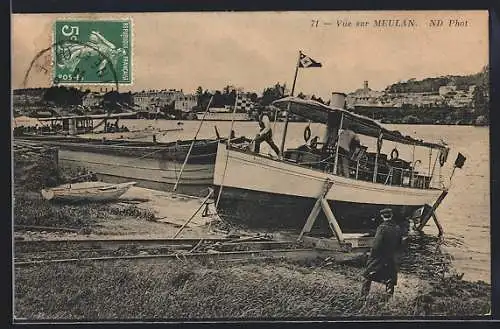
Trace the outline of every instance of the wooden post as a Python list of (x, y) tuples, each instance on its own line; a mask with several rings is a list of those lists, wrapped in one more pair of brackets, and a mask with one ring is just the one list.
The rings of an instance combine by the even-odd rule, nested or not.
[(289, 114), (290, 108), (290, 101), (288, 104), (287, 111), (285, 117), (285, 122), (284, 127), (283, 134), (280, 146), (280, 153), (283, 154), (284, 152), (285, 143), (287, 131)]
[(440, 156), (437, 156), (434, 162), (432, 170), (430, 175), (429, 186), (430, 188), (430, 185), (434, 176), (435, 169), (437, 161), (439, 157)]
[(337, 175), (338, 158), (339, 146), (339, 139), (342, 127), (343, 127), (343, 113), (341, 113), (341, 118), (339, 128), (337, 132), (337, 142), (335, 154), (334, 163), (333, 174), (336, 175)]
[(328, 192), (333, 185), (333, 183), (327, 179), (325, 182), (325, 187), (322, 193), (317, 200), (297, 240), (297, 241), (301, 241), (305, 233), (309, 233), (313, 226), (316, 219), (319, 214), (321, 208), (326, 215), (330, 228), (338, 240), (339, 244), (344, 244), (344, 237), (341, 229), (328, 203), (326, 196)]
[(322, 197), (321, 197), (319, 198), (318, 198), (311, 212), (306, 221), (306, 223), (303, 228), (297, 240), (297, 241), (301, 241), (302, 238), (305, 233), (309, 233), (321, 209), (321, 201)]
[(429, 157), (428, 172), (428, 176), (430, 176), (431, 172), (431, 168), (432, 152), (432, 148), (428, 149), (430, 150), (429, 153)]
[(416, 147), (414, 143), (412, 151), (412, 163), (411, 168), (410, 179), (409, 186), (412, 187), (413, 187), (414, 178), (415, 160), (415, 149)]
[(303, 228), (297, 240), (297, 242), (301, 240), (304, 234), (310, 232), (311, 229), (318, 215), (321, 208), (321, 199), (325, 198), (327, 194), (333, 185), (333, 182), (332, 182), (327, 178), (324, 183), (323, 190), (317, 200), (311, 212), (306, 221), (306, 223)]
[(427, 212), (422, 215), (419, 226), (418, 225), (417, 230), (421, 231), (423, 228), (427, 223), (431, 216), (435, 215), (436, 210), (447, 195), (448, 194), (448, 190), (443, 190), (441, 194), (433, 205)]
[(377, 182), (378, 168), (378, 160), (380, 152), (381, 146), (379, 148), (379, 142), (378, 144), (379, 138), (381, 141), (383, 137), (382, 132), (379, 132), (379, 136), (377, 140), (377, 151), (375, 159), (374, 168), (373, 179), (373, 183), (375, 183)]
[(436, 214), (433, 211), (432, 216), (432, 217), (438, 229), (438, 236), (440, 237), (444, 235), (444, 231), (440, 223), (437, 218)]
[(343, 235), (340, 227), (330, 207), (326, 198), (321, 198), (321, 205), (324, 212), (327, 217), (329, 224), (330, 227), (334, 233), (338, 241), (342, 244), (344, 241)]

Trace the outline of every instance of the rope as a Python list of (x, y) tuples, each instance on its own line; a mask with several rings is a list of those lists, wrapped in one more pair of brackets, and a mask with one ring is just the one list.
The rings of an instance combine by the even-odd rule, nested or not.
[(221, 185), (218, 193), (217, 200), (215, 204), (215, 209), (217, 209), (220, 200), (223, 187), (224, 180), (227, 168), (228, 161), (229, 155), (229, 149), (231, 138), (231, 132), (233, 131), (234, 119), (234, 114), (236, 110), (236, 106), (238, 99), (238, 93), (236, 94), (235, 103), (235, 107), (233, 113), (230, 129), (229, 136), (228, 134), (227, 148), (226, 152), (227, 154), (223, 173)]
[(181, 177), (185, 166), (187, 162), (197, 137), (200, 130), (204, 121), (206, 115), (209, 110), (211, 104), (213, 100), (213, 95), (210, 99), (199, 126), (197, 131), (191, 144), (183, 164), (180, 171), (179, 176), (174, 186), (173, 191), (175, 192), (176, 190)]

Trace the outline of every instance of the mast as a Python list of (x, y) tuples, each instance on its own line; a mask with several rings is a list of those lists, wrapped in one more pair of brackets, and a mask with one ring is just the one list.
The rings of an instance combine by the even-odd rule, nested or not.
[[(288, 104), (287, 111), (285, 118), (285, 124), (282, 138), (280, 148), (280, 153), (283, 154), (284, 150), (285, 143), (287, 131), (288, 124), (288, 120), (290, 109), (290, 103), (291, 105), (290, 101)], [(293, 96), (296, 83), (296, 82), (300, 60), (301, 51), (299, 49), (299, 53), (298, 58), (296, 64), (295, 73), (290, 96)]]

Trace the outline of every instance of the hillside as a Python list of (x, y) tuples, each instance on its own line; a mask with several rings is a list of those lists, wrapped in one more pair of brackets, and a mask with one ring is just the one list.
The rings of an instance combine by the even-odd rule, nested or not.
[(460, 91), (467, 91), (471, 87), (475, 87), (472, 93), (472, 98), (469, 106), (452, 107), (444, 103), (428, 104), (404, 104), (398, 107), (381, 108), (377, 106), (363, 105), (365, 106), (355, 106), (352, 112), (380, 120), (385, 123), (426, 124), (466, 124), (487, 125), (489, 122), (489, 67), (485, 66), (481, 71), (475, 74), (460, 76), (452, 76), (432, 77), (421, 80), (411, 79), (405, 82), (400, 82), (389, 85), (384, 91), (387, 96), (421, 93), (438, 94), (441, 86), (455, 86), (457, 91), (449, 94), (456, 94)]
[(395, 93), (407, 93), (412, 92), (416, 93), (431, 92), (438, 92), (440, 87), (450, 85), (455, 85), (458, 90), (467, 90), (470, 86), (475, 85), (477, 86), (487, 84), (488, 78), (488, 68), (486, 65), (482, 71), (475, 74), (462, 76), (454, 76), (433, 77), (420, 80), (411, 79), (407, 81), (395, 83), (388, 86), (385, 90), (386, 92)]

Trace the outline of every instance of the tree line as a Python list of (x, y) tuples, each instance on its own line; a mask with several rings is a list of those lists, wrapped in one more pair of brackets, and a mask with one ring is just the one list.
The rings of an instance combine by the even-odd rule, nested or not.
[(479, 85), (484, 83), (485, 75), (488, 76), (488, 66), (485, 66), (481, 71), (475, 74), (462, 76), (449, 76), (428, 78), (421, 80), (411, 79), (407, 81), (395, 83), (390, 85), (386, 88), (386, 92), (393, 93), (424, 93), (426, 92), (437, 93), (440, 87), (451, 84), (456, 86), (458, 90), (467, 90), (472, 85)]

